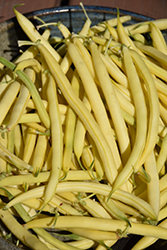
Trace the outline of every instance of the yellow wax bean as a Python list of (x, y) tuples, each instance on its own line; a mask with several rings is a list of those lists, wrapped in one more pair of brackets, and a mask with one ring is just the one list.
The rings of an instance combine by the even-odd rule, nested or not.
[(16, 16), (17, 20), (22, 28), (23, 30), (27, 35), (30, 39), (31, 41), (36, 42), (38, 40), (40, 40), (41, 43), (44, 44), (57, 61), (60, 61), (61, 59), (60, 55), (56, 52), (56, 51), (49, 43), (45, 38), (41, 36), (39, 32), (36, 30), (34, 26), (28, 18), (23, 15), (15, 9), (14, 8), (14, 12)]
[(0, 182), (0, 185), (1, 187), (6, 186), (23, 185), (26, 181), (27, 183), (28, 184), (42, 182), (47, 182), (49, 178), (50, 173), (48, 172), (41, 172), (43, 173), (39, 173), (39, 174), (36, 178), (33, 174), (17, 175), (12, 175), (7, 177), (3, 179), (2, 178), (2, 182)]
[[(134, 24), (125, 26), (125, 30), (128, 35), (130, 31), (130, 34), (143, 33), (149, 32), (150, 30), (150, 21), (144, 21), (146, 22), (141, 22)], [(161, 30), (163, 30), (167, 29), (167, 19), (165, 18), (163, 19), (159, 19), (151, 21), (152, 22)]]
[(21, 128), (22, 136), (24, 146), (25, 145), (25, 141), (27, 130), (28, 132), (28, 127), (24, 124), (20, 124)]
[(167, 188), (163, 189), (160, 193), (160, 209), (162, 209), (166, 204), (167, 200), (166, 196), (167, 192)]
[(146, 139), (147, 125), (147, 112), (144, 95), (141, 85), (141, 84), (131, 57), (129, 51), (127, 47), (123, 46), (123, 58), (130, 87), (134, 102), (134, 104), (136, 111), (136, 134), (135, 143), (132, 149), (132, 151), (129, 158), (120, 174), (118, 176), (114, 184), (113, 190), (115, 190), (119, 187), (126, 182), (135, 169), (138, 162), (143, 152), (145, 144)]
[[(92, 169), (94, 168), (94, 159), (91, 149), (88, 147), (90, 146), (85, 143), (85, 145), (82, 152), (81, 159), (81, 164), (83, 164), (83, 168), (84, 166), (91, 176), (91, 170)], [(91, 167), (91, 169), (89, 168)]]
[(102, 241), (111, 239), (116, 241), (117, 237), (116, 233), (110, 232), (104, 232), (100, 230), (90, 229), (84, 229), (77, 227), (75, 228), (68, 228), (69, 231), (73, 233), (89, 239), (96, 241)]
[(120, 42), (128, 47), (129, 47), (135, 50), (138, 50), (135, 45), (133, 41), (131, 39), (126, 33), (124, 27), (120, 21), (119, 16), (119, 10), (117, 10), (117, 20), (118, 18), (117, 25), (117, 31), (119, 39)]
[(159, 120), (159, 103), (158, 96), (154, 80), (150, 72), (144, 62), (143, 60), (142, 62), (141, 56), (134, 51), (131, 50), (131, 54), (134, 61), (138, 70), (139, 70), (139, 73), (144, 81), (145, 84), (147, 89), (149, 104), (149, 121), (147, 135), (146, 143), (144, 151), (140, 160), (138, 163), (138, 166), (141, 166), (145, 161), (148, 155), (150, 155), (156, 144), (158, 132)]
[(92, 36), (92, 39), (96, 44), (101, 45), (106, 45), (107, 41), (104, 37), (98, 36)]
[(90, 47), (94, 66), (97, 76), (107, 103), (107, 104), (116, 133), (117, 138), (122, 158), (123, 164), (125, 164), (129, 156), (131, 151), (129, 137), (127, 130), (127, 128), (123, 118), (120, 106), (112, 84), (106, 68), (100, 56), (100, 54), (95, 43), (91, 43)]
[[(73, 150), (73, 145), (75, 132), (76, 118), (77, 118), (75, 113), (69, 106), (67, 112), (65, 125), (64, 144), (63, 164), (63, 168), (65, 177), (70, 168), (71, 162), (71, 158)], [(80, 88), (80, 80), (77, 71), (76, 72), (75, 70), (72, 78), (71, 85), (75, 92), (77, 96), (79, 96)]]
[[(116, 84), (113, 84), (113, 88), (114, 86), (115, 93), (117, 97), (121, 108), (126, 112), (132, 116), (135, 117), (135, 109), (133, 104), (127, 100), (120, 90), (116, 87)], [(111, 80), (112, 82), (114, 81), (112, 80)]]
[(152, 219), (152, 220), (156, 222), (157, 221), (157, 217), (153, 209), (148, 202), (145, 201), (141, 199), (133, 194), (123, 190), (120, 189), (116, 191), (112, 194), (113, 199), (116, 199), (122, 202), (123, 202), (128, 205), (133, 206), (131, 207), (135, 208), (147, 217)]
[(167, 55), (155, 48), (149, 45), (144, 45), (139, 42), (135, 42), (135, 45), (144, 53), (150, 56), (155, 59), (162, 64), (165, 69), (167, 69)]
[(86, 15), (87, 18), (80, 32), (79, 33), (80, 36), (84, 36), (83, 37), (88, 35), (91, 24), (92, 23), (88, 16)]
[(161, 191), (167, 187), (166, 183), (167, 177), (166, 173), (164, 176), (162, 176), (159, 182), (159, 186), (160, 190)]
[(0, 99), (1, 99), (5, 92), (8, 86), (13, 80), (13, 73), (8, 69), (6, 69), (6, 71), (4, 75), (1, 79), (0, 90)]
[(92, 151), (94, 158), (94, 167), (96, 174), (95, 176), (93, 171), (91, 174), (94, 176), (95, 179), (102, 180), (104, 177), (104, 172), (101, 161), (100, 157), (94, 142), (90, 136), (89, 135), (88, 133), (87, 135), (88, 140), (90, 143), (91, 146), (92, 144)]
[(150, 29), (152, 41), (154, 47), (160, 51), (166, 54), (167, 54), (167, 48), (165, 39), (161, 31), (155, 24), (156, 23), (150, 22), (149, 25), (150, 25)]
[(39, 46), (41, 51), (45, 56), (48, 63), (48, 66), (54, 77), (65, 98), (70, 105), (77, 114), (93, 138), (95, 142), (103, 162), (107, 177), (110, 178), (110, 182), (112, 183), (114, 179), (117, 174), (117, 172), (114, 166), (110, 148), (104, 136), (99, 128), (98, 124), (95, 121), (92, 116), (84, 105), (76, 96), (68, 80), (63, 73), (59, 65), (48, 51), (43, 46)]
[(65, 56), (63, 58), (60, 64), (61, 68), (65, 75), (67, 73), (70, 68), (70, 67), (72, 63), (71, 59), (68, 53), (68, 51)]
[(164, 165), (167, 158), (167, 134), (166, 134), (162, 142), (161, 148), (158, 156), (156, 161), (157, 171), (159, 174), (163, 166)]
[[(109, 19), (106, 21), (109, 25), (115, 27), (113, 26), (117, 26), (118, 20), (117, 18), (111, 18), (113, 19)], [(124, 23), (130, 20), (131, 20), (131, 16), (129, 15), (124, 15), (119, 17), (121, 23)]]
[(133, 102), (130, 91), (128, 88), (130, 87), (127, 88), (124, 86), (117, 83), (112, 79), (112, 82), (115, 86), (122, 94), (129, 102), (133, 103)]
[[(106, 29), (103, 34), (104, 38), (108, 40), (110, 39), (110, 34), (111, 36), (109, 29), (107, 27)], [(107, 24), (105, 25), (107, 26)], [(113, 29), (114, 29), (114, 28), (113, 27)]]
[[(6, 160), (4, 160), (4, 159), (0, 157), (0, 173), (5, 172), (6, 172)], [(0, 136), (0, 142), (3, 146), (4, 147), (6, 148), (7, 146), (7, 136), (3, 137), (2, 136), (1, 134)]]
[(57, 209), (60, 213), (67, 215), (81, 215), (81, 212), (76, 209), (72, 206), (71, 205), (64, 202), (56, 196), (53, 196), (49, 203), (52, 207)]
[[(26, 123), (26, 126), (28, 126), (36, 130), (37, 134), (38, 132), (47, 133), (49, 136), (50, 132), (45, 130), (47, 129), (46, 128), (37, 123), (33, 122), (28, 122), (30, 123)], [(19, 123), (21, 121), (20, 119)]]
[(120, 55), (112, 54), (114, 53), (110, 54), (109, 56), (111, 59), (111, 61), (112, 59), (114, 63), (124, 72), (125, 72), (125, 71), (122, 58), (120, 57), (118, 56)]
[(127, 78), (117, 66), (110, 58), (111, 57), (105, 56), (101, 53), (100, 54), (100, 55), (103, 60), (108, 72), (111, 76), (111, 77), (115, 79), (115, 81), (122, 85), (126, 87), (128, 87), (128, 82)]
[[(14, 153), (14, 147), (15, 135), (14, 130), (12, 130), (8, 132), (7, 137), (7, 148), (13, 155)], [(9, 175), (10, 174), (12, 170), (12, 165), (8, 162), (7, 161), (6, 171)]]
[[(31, 109), (36, 109), (36, 107), (34, 101), (31, 99), (30, 98), (27, 104), (27, 107)], [(46, 109), (47, 111), (48, 109), (48, 102), (47, 101), (42, 99), (42, 101), (44, 105), (44, 106)]]
[(146, 160), (145, 164), (144, 164), (146, 172), (149, 173), (151, 180), (151, 181), (147, 183), (147, 191), (148, 201), (150, 205), (151, 205), (155, 212), (158, 218), (160, 203), (160, 197), (159, 182), (159, 178), (156, 163), (155, 155), (153, 150)]
[(15, 81), (11, 83), (7, 88), (3, 96), (0, 101), (0, 124), (1, 126), (4, 119), (11, 107), (16, 98), (17, 95), (20, 89), (20, 83), (16, 81)]
[[(67, 105), (63, 104), (61, 104), (59, 103), (58, 105), (60, 109), (60, 113), (65, 115), (67, 111)], [(35, 105), (32, 99), (29, 99), (27, 106), (28, 108), (32, 109), (36, 109)], [(42, 99), (42, 101), (46, 109), (47, 111), (48, 109), (48, 102), (47, 101)]]
[[(41, 120), (38, 114), (36, 113), (26, 113), (28, 114), (23, 114), (19, 121), (17, 122), (21, 124), (24, 123), (26, 124), (27, 123), (41, 123)], [(65, 124), (65, 120), (66, 116), (65, 115), (61, 115), (61, 123), (64, 124)], [(32, 128), (33, 128), (33, 124), (32, 124)], [(35, 128), (36, 130), (36, 127)], [(46, 128), (45, 129), (46, 131)]]
[(33, 174), (36, 175), (40, 172), (44, 163), (45, 156), (47, 148), (48, 138), (47, 136), (43, 135), (38, 135), (38, 137), (36, 141), (36, 144), (33, 156), (32, 162), (33, 170)]
[(140, 212), (135, 209), (132, 207), (125, 204), (120, 201), (112, 199), (113, 203), (116, 204), (117, 207), (123, 212), (128, 215), (132, 215), (133, 216), (138, 217), (140, 216)]
[(38, 234), (38, 236), (39, 240), (40, 240), (51, 250), (58, 250), (58, 248), (47, 242), (43, 237)]
[[(13, 185), (22, 185), (25, 183), (30, 184), (44, 182), (48, 182), (50, 174), (50, 173), (48, 170), (47, 172), (43, 172), (39, 173), (37, 177), (36, 177), (32, 174), (16, 175), (8, 176), (4, 178), (0, 181), (0, 187), (8, 186)], [(76, 170), (74, 171), (70, 169), (66, 177), (66, 180), (92, 180), (92, 178), (87, 172), (80, 170)], [(94, 175), (97, 179), (97, 176), (95, 172), (93, 172)], [(62, 170), (61, 175), (63, 175), (63, 171)], [(6, 171), (6, 168), (5, 169)]]
[(7, 197), (8, 196), (6, 191), (10, 192), (12, 195), (13, 196), (19, 195), (23, 193), (23, 190), (20, 190), (20, 188), (12, 187), (8, 186), (10, 187), (5, 187), (5, 191), (4, 189), (0, 189), (0, 194)]
[[(111, 191), (111, 187), (107, 185), (98, 183), (90, 182), (74, 182), (70, 181), (72, 182), (59, 182), (57, 186), (57, 194), (67, 192), (78, 192), (93, 193), (108, 196)], [(116, 190), (113, 194), (113, 198), (121, 201), (136, 208), (145, 216), (149, 218), (154, 221), (156, 221), (156, 216), (154, 211), (150, 205), (145, 201), (134, 195), (129, 193), (122, 190)], [(32, 189), (16, 197), (10, 201), (9, 202), (5, 207), (7, 209), (19, 202), (22, 202), (31, 198), (36, 198), (43, 197), (45, 192), (46, 186), (41, 186)]]
[(26, 113), (21, 116), (19, 121), (18, 122), (19, 124), (26, 123), (24, 124), (29, 123), (40, 123), (41, 121), (41, 120), (38, 114), (36, 113)]
[(80, 2), (80, 5), (85, 15), (86, 19), (86, 21), (85, 21), (83, 26), (79, 33), (80, 36), (87, 36), (88, 33), (90, 28), (91, 23), (92, 23), (88, 16), (86, 11), (82, 2)]
[(51, 168), (51, 162), (52, 152), (52, 148), (53, 147), (49, 146), (49, 142), (48, 145), (46, 157), (44, 165), (42, 168), (42, 172), (45, 172), (50, 170)]
[[(111, 190), (111, 189), (112, 188), (107, 185), (102, 184), (98, 183), (80, 182), (59, 182), (57, 188), (57, 194), (67, 192), (67, 191), (70, 192), (70, 191), (75, 192), (81, 192), (98, 193), (107, 196)], [(40, 186), (23, 193), (10, 201), (9, 202), (6, 206), (6, 208), (8, 208), (19, 202), (24, 202), (22, 201), (27, 200), (32, 198), (36, 198), (43, 197), (45, 192), (46, 186)]]
[(110, 26), (108, 22), (106, 22), (106, 26), (109, 31), (111, 36), (113, 37), (115, 41), (118, 41), (119, 40), (117, 30), (113, 27), (111, 25)]
[[(19, 95), (15, 104), (12, 110), (9, 123), (7, 125), (8, 129), (10, 130), (14, 128), (20, 119), (25, 109), (27, 104), (30, 97), (30, 93), (26, 86), (23, 83), (21, 86)], [(34, 83), (35, 81), (35, 73), (32, 69), (28, 68), (25, 71), (25, 72)]]
[(160, 115), (165, 125), (166, 127), (167, 125), (167, 110), (160, 102), (159, 105)]
[[(62, 43), (62, 45), (57, 48), (57, 53), (62, 57), (66, 54), (67, 50), (67, 44), (66, 43)], [(56, 37), (52, 37), (52, 38), (50, 38), (52, 42), (52, 40), (53, 38), (53, 43), (55, 44), (54, 38)], [(62, 38), (59, 37), (59, 41), (63, 42), (62, 41)]]
[(48, 114), (44, 106), (38, 91), (36, 87), (29, 77), (22, 71), (18, 70), (17, 69), (16, 73), (19, 77), (22, 80), (29, 90), (32, 97), (34, 101), (38, 111), (40, 117), (42, 121), (46, 127), (47, 128), (51, 127), (50, 126), (50, 122)]
[(122, 219), (128, 222), (127, 216), (119, 209), (111, 199), (108, 201), (107, 202), (106, 197), (99, 195), (97, 195), (98, 200), (99, 200), (102, 205), (110, 215), (112, 215), (113, 218)]
[(6, 211), (0, 210), (0, 215), (1, 219), (3, 222), (16, 237), (23, 243), (27, 246), (31, 248), (32, 249), (37, 250), (41, 249), (45, 250), (49, 250), (49, 248), (44, 244), (34, 235), (27, 231), (14, 217), (9, 211)]
[[(150, 246), (155, 243), (158, 239), (157, 237), (151, 237), (145, 236), (137, 242), (132, 248), (132, 250), (144, 249)], [(167, 219), (166, 219), (157, 226), (158, 228), (160, 227), (167, 228)]]
[[(43, 203), (42, 198), (41, 200), (37, 199), (33, 198), (35, 199), (30, 199), (26, 201), (25, 201), (21, 204), (25, 206), (28, 208), (29, 208), (30, 211), (33, 212), (33, 215), (36, 215), (36, 211), (33, 210), (39, 210), (41, 207)], [(48, 212), (52, 214), (56, 211), (53, 210), (56, 209), (52, 206), (48, 204), (44, 209), (44, 211)]]
[[(28, 49), (18, 56), (14, 62), (17, 63), (18, 63), (28, 58), (35, 58), (38, 53), (38, 51), (35, 46), (33, 46), (33, 45), (28, 48)], [(44, 38), (44, 39), (48, 40), (48, 39), (50, 35), (50, 31), (49, 29), (45, 29), (42, 35)]]
[(0, 143), (0, 158), (1, 158), (10, 163), (14, 165), (19, 168), (24, 169), (31, 169), (31, 166), (29, 164), (22, 160), (14, 154), (9, 151), (9, 150)]
[(162, 104), (166, 107), (167, 107), (167, 100), (166, 95), (162, 94), (164, 93), (159, 93), (158, 91), (158, 96)]
[[(42, 102), (43, 102), (46, 109), (48, 112), (48, 105), (46, 93), (47, 88), (48, 76), (47, 72), (48, 70), (47, 64), (43, 56), (44, 55), (40, 55), (41, 65), (41, 87), (40, 92), (41, 90), (40, 96), (41, 94)], [(34, 102), (32, 101), (29, 103), (31, 104)], [(34, 107), (35, 109), (35, 104)]]
[[(86, 128), (85, 127), (79, 118), (77, 118), (75, 131), (74, 138), (74, 152), (79, 162), (80, 157), (81, 157), (84, 146), (85, 136), (86, 132)], [(82, 101), (85, 106), (86, 106), (90, 113), (91, 111), (91, 106), (89, 101), (87, 97), (84, 92), (84, 95)]]
[(99, 205), (99, 202), (93, 200), (86, 197), (82, 199), (81, 200), (80, 202), (84, 208), (94, 217), (105, 218), (111, 219), (111, 216), (110, 215), (106, 210), (100, 203)]
[(167, 71), (161, 67), (154, 63), (150, 60), (148, 58), (142, 57), (142, 58), (148, 67), (151, 72), (151, 73), (165, 81), (167, 81)]
[(22, 115), (25, 110), (26, 105), (30, 97), (30, 95), (29, 91), (26, 86), (22, 84), (21, 86), (19, 95), (16, 102), (15, 103), (11, 113), (10, 119), (8, 125), (7, 123), (7, 128), (8, 130), (12, 130), (18, 123)]
[(57, 24), (58, 29), (62, 32), (62, 33), (65, 39), (66, 37), (66, 39), (69, 38), (70, 38), (71, 34), (71, 32), (69, 30), (63, 23), (59, 22)]
[[(124, 230), (127, 226), (127, 223), (121, 220), (112, 220), (100, 218), (84, 217), (84, 221), (82, 217), (83, 216), (59, 216), (54, 227), (57, 228), (74, 228), (79, 226), (81, 228), (94, 229), (98, 230), (111, 231), (115, 231), (118, 229)], [(156, 237), (162, 239), (167, 239), (167, 229), (162, 227), (158, 227), (150, 225), (137, 223), (132, 221), (131, 226), (128, 230), (128, 233), (130, 233), (147, 236)], [(53, 218), (48, 217), (48, 218), (37, 219), (26, 223), (26, 228), (32, 228), (37, 226), (38, 224), (38, 227), (45, 227), (47, 228), (52, 227), (53, 223)]]
[(32, 67), (35, 71), (35, 72), (39, 73), (41, 70), (41, 65), (36, 59), (32, 58), (33, 59), (27, 59), (20, 61), (18, 64), (17, 63), (15, 68), (14, 71), (15, 72), (18, 70), (22, 70), (28, 67)]
[(90, 72), (95, 81), (97, 81), (94, 68), (93, 65), (93, 64), (90, 54), (88, 50), (79, 39), (74, 37), (73, 42), (74, 40), (74, 45), (75, 43), (78, 48), (81, 54), (84, 61), (88, 68), (88, 69)]
[(26, 134), (25, 145), (23, 155), (23, 161), (27, 162), (28, 163), (29, 163), (34, 151), (35, 146), (36, 142), (37, 135), (34, 129), (33, 129), (29, 127)]
[(44, 202), (43, 206), (44, 206), (51, 200), (55, 193), (58, 183), (61, 171), (62, 163), (63, 145), (62, 130), (60, 114), (58, 106), (58, 102), (56, 90), (56, 86), (55, 82), (53, 78), (49, 72), (48, 78), (49, 76), (49, 80), (47, 90), (47, 95), (49, 108), (49, 112), (51, 123), (51, 132), (52, 142), (51, 169), (51, 174), (45, 191)]
[(159, 222), (164, 219), (166, 218), (167, 206), (165, 206), (165, 207), (161, 209), (159, 213), (158, 220)]
[[(144, 44), (148, 44), (147, 40), (146, 39), (143, 35), (139, 33), (136, 33), (132, 35), (130, 34), (132, 38), (136, 41), (140, 42)], [(125, 28), (126, 28), (126, 27), (125, 26)]]
[(157, 91), (164, 94), (165, 95), (167, 95), (167, 91), (166, 84), (164, 84), (164, 82), (158, 78), (156, 78), (158, 77), (154, 78), (154, 81), (156, 85)]
[[(107, 22), (110, 26), (114, 27), (117, 26), (117, 18), (111, 18), (113, 19), (109, 19), (105, 21), (91, 27), (91, 29), (95, 31), (95, 32), (99, 31), (100, 32), (104, 31), (106, 27), (105, 25)], [(131, 20), (131, 16), (130, 15), (126, 15), (124, 16), (120, 16), (120, 21), (123, 23), (128, 21)]]
[(72, 204), (77, 208), (79, 207), (82, 212), (86, 210), (84, 209), (83, 211), (83, 208), (81, 209), (80, 201), (83, 196), (84, 195), (79, 192), (75, 192), (77, 193), (75, 194), (72, 192), (68, 192), (68, 190), (64, 192), (58, 194), (58, 197), (67, 203)]

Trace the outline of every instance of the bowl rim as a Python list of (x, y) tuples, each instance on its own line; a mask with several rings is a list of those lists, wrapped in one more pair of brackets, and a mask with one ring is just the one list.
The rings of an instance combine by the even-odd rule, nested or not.
[[(81, 6), (77, 5), (73, 5), (69, 6), (61, 6), (48, 8), (32, 11), (25, 13), (23, 13), (26, 17), (31, 18), (36, 15), (40, 17), (40, 16), (58, 13), (77, 12), (83, 12)], [(117, 8), (112, 7), (100, 6), (88, 5), (84, 5), (85, 10), (88, 12), (95, 12), (100, 13), (102, 12), (106, 14), (116, 14), (117, 12)], [(133, 19), (147, 21), (154, 20), (154, 19), (148, 16), (134, 12), (126, 10), (119, 8), (120, 15), (130, 15)], [(0, 27), (5, 25), (10, 25), (16, 18), (15, 16), (11, 18), (4, 21), (0, 23)]]

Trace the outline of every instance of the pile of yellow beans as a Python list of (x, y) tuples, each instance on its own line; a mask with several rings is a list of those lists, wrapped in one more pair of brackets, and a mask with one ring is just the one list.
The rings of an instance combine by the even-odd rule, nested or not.
[[(103, 22), (93, 25), (81, 2), (86, 19), (80, 33), (71, 33), (62, 22), (54, 23), (43, 23), (36, 28), (29, 19), (14, 8), (15, 15), (19, 24), (25, 33), (29, 37), (29, 41), (18, 41), (18, 47), (28, 45), (28, 49), (21, 54), (12, 62), (0, 56), (1, 70), (0, 101), (0, 219), (20, 242), (32, 249), (52, 250), (56, 249), (65, 250), (93, 249), (100, 250), (109, 249), (122, 238), (131, 234), (143, 236), (131, 249), (144, 249), (151, 245), (159, 239), (167, 240), (167, 175), (166, 170), (167, 150), (167, 46), (162, 31), (167, 29), (167, 19), (162, 19), (138, 23), (130, 25), (123, 25), (132, 18), (128, 15), (120, 16), (117, 9), (117, 17)], [(53, 37), (58, 46), (54, 48), (51, 43), (51, 25), (58, 27), (63, 37)], [(68, 241), (64, 242), (49, 233), (47, 228), (59, 230), (68, 236)], [(23, 220), (24, 224), (19, 223), (17, 216)], [(40, 28), (44, 29), (43, 35), (38, 32)], [(146, 32), (150, 39), (146, 39)]]

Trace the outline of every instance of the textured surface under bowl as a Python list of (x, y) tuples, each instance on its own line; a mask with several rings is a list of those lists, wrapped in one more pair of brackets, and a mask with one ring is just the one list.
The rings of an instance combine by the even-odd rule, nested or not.
[[(39, 20), (33, 19), (34, 16), (38, 16), (45, 22), (56, 22), (60, 21), (68, 27), (70, 31), (77, 32), (81, 29), (84, 23), (85, 19), (84, 14), (82, 10), (79, 6), (70, 6), (68, 7), (61, 7), (49, 9), (34, 12), (26, 15), (35, 25), (39, 24)], [(15, 17), (12, 19), (7, 21), (0, 24), (0, 55), (10, 60), (14, 59), (19, 53), (19, 50), (17, 44), (17, 40), (24, 40), (28, 38), (26, 36), (19, 26)], [(84, 6), (91, 20), (93, 25), (103, 21), (111, 18), (115, 18), (117, 10), (113, 8), (88, 6)], [(114, 250), (130, 250), (134, 244), (139, 238), (138, 236), (132, 236), (134, 237), (129, 236), (128, 238), (122, 239), (111, 248)], [(151, 20), (150, 18), (145, 16), (121, 10), (120, 11), (120, 15), (131, 15), (132, 19), (125, 24), (130, 24), (135, 23), (141, 21), (146, 21)], [(1, 237), (0, 238), (0, 250), (10, 250), (29, 249), (27, 248), (22, 248), (14, 246), (11, 242), (9, 242)], [(61, 35), (57, 27), (52, 27), (51, 36), (59, 36)], [(5, 227), (2, 225), (0, 225), (0, 234)], [(157, 248), (155, 244), (155, 248), (152, 245), (151, 249), (163, 249), (165, 248)], [(13, 237), (11, 237), (9, 241), (13, 241)]]

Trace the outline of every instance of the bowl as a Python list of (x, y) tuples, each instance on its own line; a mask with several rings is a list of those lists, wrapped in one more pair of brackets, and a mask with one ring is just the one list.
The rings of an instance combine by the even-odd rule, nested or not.
[[(78, 32), (82, 27), (85, 21), (85, 16), (80, 6), (62, 6), (64, 7), (59, 7), (42, 10), (37, 11), (25, 14), (32, 22), (35, 26), (41, 23), (38, 19), (34, 19), (34, 16), (37, 16), (45, 22), (56, 22), (60, 21), (64, 24), (73, 32)], [(18, 55), (19, 51), (17, 40), (24, 40), (28, 39), (18, 24), (15, 17), (0, 24), (0, 56), (7, 58), (8, 60), (12, 60)], [(106, 7), (84, 6), (93, 25), (108, 19), (115, 18), (117, 13), (117, 9), (113, 8)], [(135, 243), (140, 239), (140, 236), (135, 235), (129, 235), (129, 236), (118, 241), (112, 248), (114, 250), (130, 250)], [(12, 235), (9, 240), (4, 239), (4, 237), (0, 237), (0, 250), (15, 250), (28, 249), (27, 247), (14, 245), (18, 241)], [(148, 21), (152, 20), (151, 18), (146, 16), (133, 13), (128, 11), (120, 10), (120, 15), (129, 15), (132, 17), (130, 21), (126, 22), (126, 25), (133, 24), (142, 21)], [(164, 249), (164, 241), (159, 241), (147, 249)], [(61, 35), (57, 27), (52, 27), (51, 36), (59, 36)], [(3, 232), (10, 233), (1, 222), (0, 227), (1, 236)], [(159, 242), (163, 245), (163, 248), (160, 247)]]
[[(60, 21), (68, 27), (70, 31), (77, 32), (81, 29), (83, 24), (85, 20), (85, 16), (80, 6), (65, 6), (61, 7), (53, 8), (32, 12), (25, 15), (37, 26), (40, 22), (32, 17), (37, 16), (45, 22), (56, 22)], [(4, 22), (0, 24), (0, 55), (10, 60), (16, 57), (19, 51), (17, 43), (17, 39), (23, 40), (27, 38), (26, 36), (18, 24), (15, 17), (11, 19)], [(84, 6), (92, 22), (92, 25), (94, 25), (110, 18), (115, 18), (116, 16), (117, 9), (113, 8), (104, 7)], [(132, 19), (126, 23), (127, 25), (135, 23), (141, 21), (147, 21), (151, 20), (151, 18), (131, 12), (120, 10), (120, 15), (131, 15)], [(52, 29), (51, 36), (61, 35), (57, 28), (52, 26)]]

